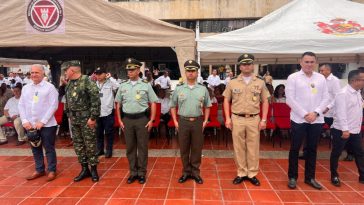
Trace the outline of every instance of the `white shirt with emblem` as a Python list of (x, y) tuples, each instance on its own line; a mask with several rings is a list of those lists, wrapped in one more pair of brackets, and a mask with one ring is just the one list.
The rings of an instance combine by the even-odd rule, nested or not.
[(335, 97), (336, 94), (341, 91), (340, 81), (338, 78), (331, 73), (326, 79), (329, 95), (330, 99), (330, 103), (327, 107), (329, 108), (329, 111), (323, 116), (330, 118), (334, 117), (333, 116), (333, 112), (332, 109), (334, 105)]
[(361, 90), (357, 91), (347, 84), (335, 97), (335, 106), (333, 107), (334, 113), (334, 121), (332, 127), (339, 130), (344, 131), (348, 131), (352, 134), (359, 134), (361, 130), (363, 115), (363, 100), (360, 91)]

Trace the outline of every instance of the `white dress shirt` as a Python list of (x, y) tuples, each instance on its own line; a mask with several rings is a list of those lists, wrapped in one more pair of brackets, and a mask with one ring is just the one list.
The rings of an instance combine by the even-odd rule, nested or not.
[(33, 82), (32, 81), (31, 79), (26, 77), (26, 78), (23, 79), (23, 83), (25, 84), (29, 84)]
[(161, 103), (161, 113), (164, 114), (168, 113), (170, 110), (170, 104), (169, 106), (170, 99), (166, 97), (165, 98), (161, 99), (163, 98), (158, 98), (158, 102)]
[(115, 91), (118, 89), (119, 85), (117, 82), (118, 81), (111, 81), (110, 79), (106, 79), (104, 83), (102, 84), (99, 83), (99, 81), (96, 82), (97, 86), (99, 89), (99, 95), (101, 103), (100, 117), (104, 117), (109, 115), (111, 114), (114, 107), (114, 96), (113, 91)]
[(214, 87), (212, 86), (217, 86), (221, 84), (221, 81), (218, 75), (215, 76), (211, 75), (210, 75), (207, 80), (207, 83), (210, 85), (208, 86)]
[(224, 83), (226, 85), (230, 82), (231, 78), (229, 76), (225, 78)]
[(334, 113), (334, 121), (332, 127), (339, 130), (344, 131), (348, 131), (352, 134), (359, 134), (361, 130), (363, 114), (363, 102), (362, 97), (360, 93), (360, 89), (358, 92), (349, 85), (347, 85), (336, 95), (335, 100), (335, 106), (333, 107)]
[(30, 122), (34, 128), (37, 122), (42, 122), (44, 125), (44, 127), (50, 127), (58, 125), (55, 119), (54, 114), (58, 107), (58, 93), (55, 87), (50, 83), (43, 80), (38, 84), (34, 84), (33, 82), (24, 86), (22, 90), (22, 93), (20, 98), (18, 107), (21, 120), (23, 124)]
[(324, 123), (324, 118), (322, 113), (327, 106), (330, 102), (326, 80), (324, 76), (316, 72), (313, 72), (311, 77), (309, 77), (301, 70), (290, 75), (287, 80), (287, 84), (285, 90), (286, 98), (286, 102), (289, 106), (291, 108), (290, 119), (296, 123), (308, 123), (303, 117), (310, 112), (317, 112), (319, 115), (313, 123)]
[(159, 77), (155, 80), (155, 84), (159, 84), (160, 85), (162, 89), (166, 89), (170, 88), (171, 82), (170, 77), (168, 76), (166, 77), (163, 75)]
[(332, 109), (334, 105), (335, 99), (335, 95), (341, 90), (340, 81), (338, 78), (331, 73), (326, 79), (329, 94), (330, 100), (330, 104), (326, 107), (330, 109), (329, 110), (324, 116), (325, 117), (331, 118), (333, 117), (333, 113)]
[(18, 105), (19, 103), (19, 99), (17, 99), (14, 97), (13, 97), (9, 99), (6, 104), (4, 108), (4, 110), (8, 110), (9, 116), (11, 117), (15, 115), (19, 115)]

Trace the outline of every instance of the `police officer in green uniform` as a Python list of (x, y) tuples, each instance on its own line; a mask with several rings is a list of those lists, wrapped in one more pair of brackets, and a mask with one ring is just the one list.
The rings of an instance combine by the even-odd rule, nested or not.
[[(197, 184), (202, 184), (203, 180), (200, 176), (200, 169), (202, 150), (204, 141), (203, 130), (208, 121), (210, 111), (211, 103), (207, 88), (197, 83), (198, 71), (200, 66), (195, 60), (187, 60), (184, 65), (186, 75), (187, 83), (182, 83), (178, 85), (172, 95), (172, 98), (170, 102), (171, 112), (175, 126), (178, 131), (178, 137), (180, 149), (180, 153), (183, 166), (182, 175), (177, 182), (183, 183), (190, 178), (194, 179)], [(202, 109), (205, 109), (204, 116)], [(178, 105), (178, 114), (176, 109)]]
[[(73, 179), (77, 182), (87, 177), (91, 177), (92, 181), (96, 182), (100, 180), (97, 171), (98, 158), (96, 144), (96, 132), (95, 127), (97, 118), (100, 114), (100, 101), (98, 88), (95, 83), (90, 80), (88, 76), (81, 74), (81, 66), (80, 61), (75, 60), (62, 63), (62, 68), (65, 69), (65, 74), (69, 82), (66, 86), (66, 103), (65, 105), (66, 111), (71, 121), (74, 146), (75, 151), (78, 157), (78, 161), (82, 164), (82, 169), (79, 175)], [(89, 164), (91, 168), (91, 172), (89, 169)]]
[[(129, 80), (121, 84), (118, 90), (115, 100), (117, 102), (116, 111), (117, 116), (120, 127), (124, 130), (126, 145), (126, 153), (129, 163), (129, 167), (130, 175), (127, 181), (128, 184), (132, 183), (138, 179), (140, 184), (144, 184), (146, 180), (145, 175), (146, 177), (148, 154), (148, 140), (149, 136), (148, 132), (152, 129), (152, 125), (154, 121), (156, 112), (156, 103), (158, 99), (151, 86), (148, 82), (139, 78), (141, 63), (135, 59), (129, 58), (126, 62), (126, 69)], [(148, 103), (152, 104), (149, 109)]]

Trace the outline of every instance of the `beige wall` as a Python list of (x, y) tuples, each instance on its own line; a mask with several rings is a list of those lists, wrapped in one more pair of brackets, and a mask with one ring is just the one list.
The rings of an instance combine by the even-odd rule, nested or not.
[[(237, 19), (246, 18), (260, 18), (279, 8), (291, 0), (167, 0), (159, 1), (136, 2), (120, 2), (114, 3), (120, 6), (156, 19), (166, 20), (199, 19), (230, 19), (239, 18)], [(364, 3), (364, 0), (353, 0), (357, 2)]]

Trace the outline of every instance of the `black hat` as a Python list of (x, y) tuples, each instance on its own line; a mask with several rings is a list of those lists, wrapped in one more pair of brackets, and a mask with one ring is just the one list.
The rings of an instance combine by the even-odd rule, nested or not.
[(79, 67), (81, 66), (81, 62), (78, 60), (73, 60), (69, 61), (66, 61), (62, 63), (61, 68), (63, 70), (65, 70), (72, 66), (76, 66)]
[(95, 71), (94, 73), (97, 74), (107, 73), (106, 69), (98, 67)]
[(200, 66), (196, 61), (192, 60), (188, 60), (184, 63), (184, 67), (186, 71), (197, 70), (201, 67)]
[(245, 54), (241, 55), (238, 59), (238, 65), (243, 64), (252, 64), (254, 61), (254, 56), (251, 54)]
[(137, 60), (132, 58), (128, 58), (126, 61), (126, 70), (134, 69), (139, 68), (142, 66), (142, 63)]

